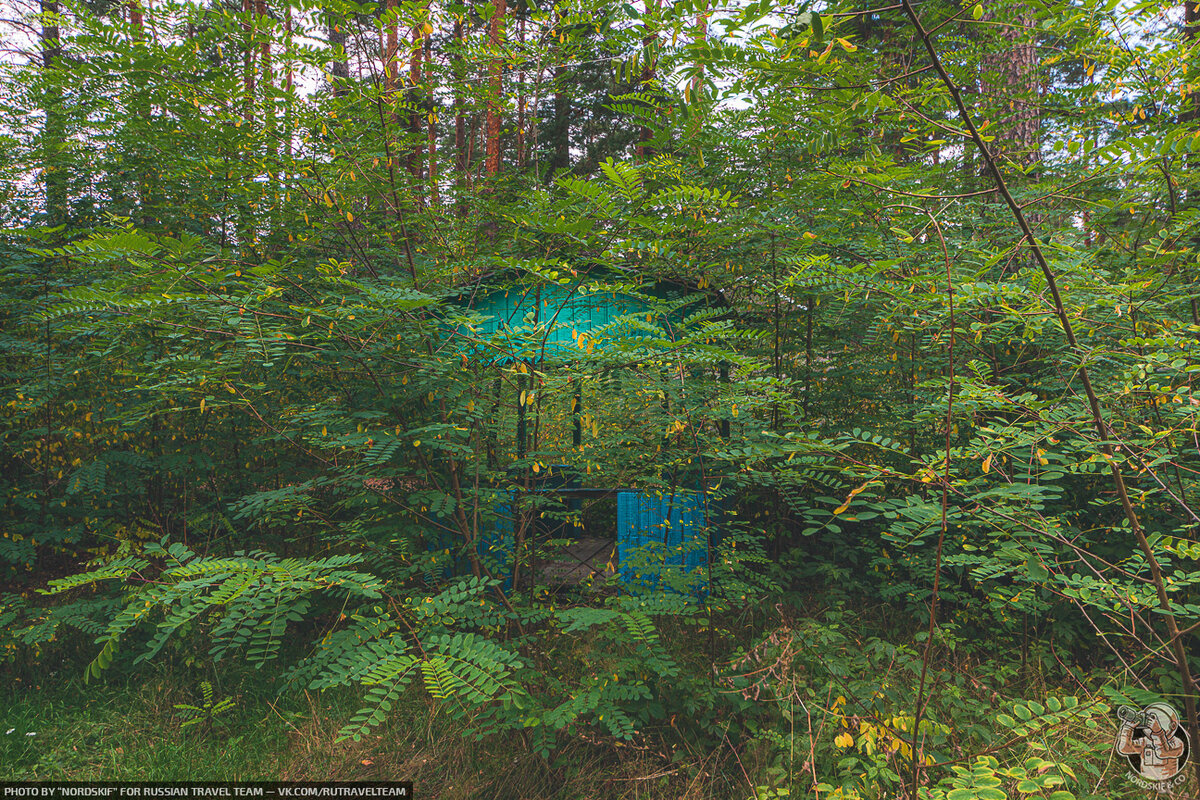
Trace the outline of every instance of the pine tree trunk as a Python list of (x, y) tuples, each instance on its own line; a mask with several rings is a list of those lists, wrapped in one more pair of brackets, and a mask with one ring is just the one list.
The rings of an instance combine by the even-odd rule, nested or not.
[[(434, 91), (432, 80), (427, 80), (426, 99), (425, 107), (427, 114), (427, 164), (429, 188), (429, 203), (431, 207), (439, 204), (437, 157), (437, 134)], [(430, 35), (424, 38), (425, 62), (427, 66), (427, 74), (432, 72), (432, 44)]]
[(498, 174), (500, 168), (501, 146), (500, 140), (501, 124), (501, 107), (503, 87), (502, 68), (503, 61), (500, 50), (502, 42), (504, 19), (506, 8), (505, 0), (495, 0), (495, 10), (489, 26), (489, 44), (492, 50), (492, 59), (489, 67), (490, 83), (485, 131), (485, 172), (490, 178)]
[(246, 39), (243, 55), (243, 100), (244, 106), (243, 115), (246, 122), (253, 122), (254, 113), (255, 73), (255, 51), (253, 40), (255, 32), (253, 20), (255, 12), (255, 0), (242, 0), (242, 9), (243, 15), (242, 26)]
[(523, 4), (517, 7), (518, 17), (518, 39), (520, 46), (521, 67), (518, 73), (518, 91), (516, 141), (516, 161), (518, 169), (524, 168), (526, 161), (526, 76), (524, 66), (524, 46), (526, 39), (526, 29), (527, 7)]
[[(1184, 38), (1189, 46), (1195, 46), (1200, 39), (1200, 0), (1184, 0)], [(1180, 115), (1181, 122), (1189, 126), (1200, 120), (1200, 92), (1193, 91), (1188, 93), (1184, 109)], [(1195, 154), (1184, 156), (1184, 162), (1187, 169), (1195, 169), (1198, 162)], [(1185, 195), (1184, 199), (1193, 203), (1200, 199), (1195, 189), (1191, 189)]]
[[(264, 128), (270, 135), (274, 120), (270, 97), (270, 91), (272, 87), (271, 48), (270, 39), (265, 35), (259, 45), (258, 54), (260, 60), (262, 101), (262, 115)], [(254, 7), (256, 21), (255, 26), (256, 33), (267, 18), (268, 12), (266, 0), (255, 0)], [(273, 148), (268, 137), (268, 149), (273, 153)]]
[[(130, 216), (139, 227), (145, 227), (148, 222), (146, 213), (149, 193), (148, 180), (148, 167), (144, 157), (139, 154), (135, 166), (136, 173), (135, 180), (136, 191), (135, 210)], [(147, 125), (150, 118), (150, 111), (144, 86), (132, 80), (130, 108), (136, 125)], [(135, 42), (141, 43), (145, 41), (145, 19), (140, 0), (129, 0), (127, 6), (129, 21), (132, 28)], [(141, 131), (136, 135), (143, 136), (145, 131)]]
[[(565, 80), (566, 70), (562, 62), (562, 55), (560, 49), (552, 73), (553, 88), (553, 116), (549, 136), (553, 148), (549, 168), (546, 172), (545, 179), (548, 183), (558, 171), (570, 169), (570, 102), (566, 91)], [(557, 35), (561, 35), (561, 15), (556, 15), (554, 31)]]
[[(652, 90), (656, 75), (656, 57), (658, 41), (656, 26), (657, 22), (658, 0), (645, 0), (645, 34), (643, 38), (643, 66), (640, 78), (640, 88), (643, 93), (649, 94)], [(653, 154), (653, 149), (647, 144), (653, 137), (653, 130), (648, 126), (642, 125), (639, 129), (639, 140), (635, 150), (638, 157), (642, 158)]]
[(398, 24), (395, 13), (398, 0), (386, 0), (385, 6), (387, 17), (384, 49), (382, 55), (383, 67), (384, 90), (388, 106), (394, 107), (394, 94), (397, 86), (398, 70), (397, 58), (398, 52)]
[(335, 54), (330, 65), (330, 72), (333, 92), (335, 97), (339, 98), (347, 95), (349, 91), (349, 65), (345, 47), (347, 38), (343, 20), (330, 14), (327, 20), (328, 29), (327, 38)]
[(424, 18), (419, 18), (414, 24), (411, 36), (411, 46), (409, 58), (409, 80), (408, 101), (411, 109), (408, 122), (411, 146), (408, 152), (407, 164), (408, 170), (414, 181), (416, 205), (419, 209), (423, 205), (422, 178), (423, 168), (422, 147), (420, 143), (423, 130), (421, 109), (424, 104), (424, 92), (421, 87), (422, 79), (422, 63), (424, 52)]
[(41, 0), (40, 9), (42, 17), (40, 36), (40, 46), (46, 81), (44, 100), (45, 124), (43, 142), (43, 172), (46, 188), (46, 223), (50, 228), (62, 225), (68, 221), (69, 208), (68, 191), (68, 175), (65, 165), (60, 162), (66, 143), (66, 126), (63, 110), (63, 93), (55, 72), (62, 56), (58, 18), (60, 11), (58, 0)]
[(453, 70), (455, 79), (453, 103), (455, 112), (454, 118), (455, 204), (457, 212), (460, 216), (465, 216), (467, 210), (466, 199), (466, 184), (469, 167), (469, 157), (466, 140), (466, 128), (463, 91), (466, 75), (466, 66), (462, 51), (466, 44), (462, 17), (455, 18), (453, 33), (454, 41)]
[[(396, 14), (397, 0), (386, 0), (385, 7), (386, 18), (385, 29), (385, 39), (381, 56), (383, 69), (383, 101), (388, 113), (381, 116), (381, 123), (385, 128), (382, 132), (386, 151), (388, 155), (387, 161), (388, 173), (393, 184), (393, 192), (397, 191), (395, 185), (399, 163), (394, 132), (399, 129), (400, 119), (395, 107), (398, 78), (398, 23)], [(392, 209), (398, 213), (399, 209)]]
[(998, 51), (984, 59), (984, 93), (998, 104), (990, 111), (997, 123), (991, 148), (1000, 161), (1007, 161), (1025, 167), (1040, 161), (1040, 88), (1037, 70), (1035, 20), (1031, 7), (1021, 0), (1001, 0), (991, 5), (985, 18), (1002, 24), (994, 26), (1000, 45)]
[(285, 2), (285, 15), (284, 32), (285, 36), (284, 47), (285, 75), (284, 83), (285, 93), (285, 103), (283, 112), (284, 122), (284, 148), (286, 161), (290, 161), (292, 154), (294, 130), (293, 95), (294, 86), (293, 35), (294, 28), (292, 7), (290, 2)]

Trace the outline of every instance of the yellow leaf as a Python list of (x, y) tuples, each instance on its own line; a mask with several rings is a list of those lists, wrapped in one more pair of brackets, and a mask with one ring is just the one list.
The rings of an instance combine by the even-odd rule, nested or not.
[(989, 454), (984, 460), (982, 466), (982, 470), (985, 474), (989, 472), (991, 464), (992, 458), (992, 454)]
[(840, 747), (845, 748), (853, 747), (854, 739), (848, 732), (843, 732), (835, 738), (835, 744)]
[(421, 440), (417, 439), (418, 440), (414, 440), (413, 445), (415, 448), (420, 446), (421, 442)]
[(857, 46), (851, 43), (844, 38), (837, 38), (836, 40), (839, 45), (841, 45), (844, 50), (848, 52), (854, 52), (857, 50)]
[[(870, 482), (869, 481), (851, 490), (845, 502), (832, 513), (835, 515), (840, 514), (848, 508), (855, 497), (866, 489)], [(845, 700), (839, 695), (839, 702), (834, 704), (844, 704)]]

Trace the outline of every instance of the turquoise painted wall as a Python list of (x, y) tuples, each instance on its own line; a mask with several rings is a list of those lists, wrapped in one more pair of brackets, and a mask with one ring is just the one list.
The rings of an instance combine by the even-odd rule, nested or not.
[(486, 318), (470, 335), (476, 342), (487, 342), (497, 350), (495, 358), (502, 360), (514, 357), (538, 361), (563, 359), (579, 352), (578, 334), (603, 338), (636, 335), (636, 329), (620, 321), (623, 316), (650, 314), (649, 305), (639, 298), (618, 292), (583, 292), (576, 284), (562, 285), (549, 283), (536, 286), (513, 286), (507, 289), (488, 292), (470, 301), (470, 308)]

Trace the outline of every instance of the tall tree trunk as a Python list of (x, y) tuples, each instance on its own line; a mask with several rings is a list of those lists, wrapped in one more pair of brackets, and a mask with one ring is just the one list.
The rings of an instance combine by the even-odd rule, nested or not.
[[(145, 227), (149, 221), (146, 214), (149, 198), (149, 190), (148, 165), (143, 155), (138, 154), (135, 163), (135, 208), (130, 218), (140, 227)], [(142, 126), (148, 125), (150, 118), (150, 110), (144, 84), (139, 78), (131, 76), (131, 102), (132, 120), (135, 125)], [(140, 0), (129, 0), (127, 7), (129, 20), (135, 42), (142, 44), (145, 40), (145, 19)], [(135, 135), (137, 140), (141, 140), (147, 133), (143, 126)]]
[[(274, 120), (270, 91), (272, 87), (271, 46), (269, 37), (264, 36), (258, 47), (258, 54), (260, 61), (261, 79), (260, 86), (262, 97), (262, 110), (263, 126), (269, 137), (272, 131)], [(255, 22), (254, 28), (257, 34), (267, 18), (268, 12), (266, 0), (255, 0), (254, 4)], [(273, 148), (268, 138), (267, 146), (273, 153)]]
[[(425, 93), (422, 87), (422, 61), (424, 53), (425, 28), (426, 22), (424, 17), (418, 16), (411, 33), (411, 46), (409, 60), (409, 78), (410, 86), (407, 94), (411, 110), (408, 122), (411, 146), (408, 152), (408, 170), (414, 181), (414, 190), (417, 208), (423, 206), (422, 178), (423, 168), (422, 147), (420, 143), (423, 129), (421, 109), (424, 105)], [(430, 11), (427, 6), (426, 13)]]
[[(550, 181), (556, 172), (570, 168), (570, 103), (566, 89), (566, 68), (562, 63), (564, 55), (560, 46), (552, 74), (554, 90), (553, 105), (553, 119), (549, 135), (553, 148), (549, 168), (546, 173), (546, 182)], [(555, 31), (560, 37), (562, 21), (561, 14), (556, 14)]]
[[(1200, 40), (1200, 0), (1184, 0), (1184, 39), (1190, 47), (1195, 47)], [(1193, 91), (1188, 93), (1184, 109), (1180, 116), (1181, 120), (1184, 124), (1193, 124), (1200, 120), (1200, 91)], [(1184, 157), (1187, 168), (1194, 170), (1198, 162), (1197, 156), (1193, 154)], [(1185, 196), (1185, 199), (1195, 203), (1200, 197), (1195, 189), (1190, 189)]]
[(492, 52), (492, 56), (489, 68), (490, 81), (485, 132), (485, 172), (490, 177), (496, 176), (500, 168), (500, 155), (501, 107), (503, 87), (502, 69), (503, 61), (501, 51), (506, 4), (504, 0), (494, 0), (495, 8), (489, 27), (489, 42)]
[(385, 24), (385, 43), (382, 55), (384, 89), (388, 106), (394, 108), (395, 99), (394, 95), (398, 80), (398, 23), (396, 15), (397, 0), (386, 0), (385, 7), (387, 18)]
[(254, 17), (256, 12), (255, 0), (242, 0), (242, 9), (243, 15), (242, 26), (246, 40), (243, 55), (243, 100), (244, 106), (243, 115), (246, 122), (252, 122), (254, 115), (255, 71), (255, 50), (253, 41), (255, 33)]
[(347, 39), (344, 20), (337, 17), (331, 12), (327, 12), (327, 37), (333, 51), (333, 56), (329, 70), (334, 96), (339, 98), (347, 95), (349, 91), (349, 63), (345, 48)]
[(293, 42), (293, 14), (290, 0), (285, 5), (284, 32), (284, 59), (285, 63), (284, 74), (284, 86), (285, 92), (283, 116), (284, 120), (284, 150), (286, 161), (291, 161), (294, 131), (294, 105), (293, 101), (294, 79)]
[(67, 223), (69, 211), (68, 186), (68, 173), (65, 165), (61, 162), (66, 143), (66, 125), (63, 108), (64, 99), (62, 89), (56, 71), (62, 56), (60, 25), (58, 21), (60, 12), (59, 0), (40, 0), (41, 20), (40, 45), (45, 82), (44, 102), (45, 122), (43, 141), (43, 174), (46, 187), (46, 222), (49, 227), (55, 227)]
[(524, 2), (517, 7), (518, 19), (518, 32), (520, 67), (518, 74), (518, 91), (516, 141), (516, 161), (518, 169), (524, 168), (526, 161), (526, 75), (524, 65), (524, 46), (526, 39), (526, 28), (527, 6)]
[(425, 63), (427, 67), (427, 84), (425, 102), (425, 107), (427, 115), (427, 164), (429, 187), (429, 203), (431, 207), (439, 204), (437, 157), (437, 118), (432, 78), (432, 45), (431, 38), (428, 34), (424, 39), (425, 57)]
[(1035, 19), (1031, 7), (1021, 0), (998, 0), (990, 5), (985, 18), (999, 24), (994, 27), (999, 46), (998, 51), (984, 60), (984, 94), (994, 99), (996, 105), (990, 110), (997, 122), (993, 152), (999, 159), (1025, 167), (1040, 161), (1040, 133), (1039, 84), (1037, 72)]
[(381, 123), (386, 127), (382, 133), (385, 141), (385, 149), (388, 154), (388, 173), (394, 184), (396, 180), (397, 168), (399, 164), (394, 133), (399, 128), (399, 115), (395, 109), (398, 78), (398, 23), (396, 11), (397, 0), (386, 0), (385, 40), (382, 54), (383, 74), (384, 103), (388, 111), (382, 116)]
[[(645, 0), (643, 50), (642, 54), (643, 66), (640, 78), (640, 90), (648, 95), (652, 90), (656, 75), (656, 58), (658, 42), (657, 30), (658, 20), (659, 0)], [(639, 140), (635, 150), (638, 157), (642, 158), (653, 154), (653, 149), (647, 144), (653, 137), (653, 130), (648, 126), (644, 125), (639, 127)]]
[(463, 91), (466, 75), (466, 65), (463, 53), (465, 43), (464, 24), (461, 16), (455, 19), (453, 31), (454, 43), (453, 63), (454, 83), (454, 95), (453, 99), (454, 113), (455, 203), (459, 216), (465, 216), (467, 208), (466, 201), (466, 183), (469, 167), (469, 160), (466, 141), (465, 118)]

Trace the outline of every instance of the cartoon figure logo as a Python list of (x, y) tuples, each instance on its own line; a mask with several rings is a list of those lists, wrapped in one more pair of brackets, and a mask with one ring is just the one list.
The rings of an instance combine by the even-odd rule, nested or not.
[(1140, 784), (1145, 781), (1157, 784), (1174, 779), (1181, 774), (1190, 754), (1187, 732), (1180, 723), (1178, 715), (1173, 708), (1164, 703), (1152, 703), (1140, 711), (1130, 706), (1122, 706), (1117, 709), (1117, 715), (1122, 724), (1117, 736), (1116, 751), (1126, 757), (1133, 773), (1128, 776)]

